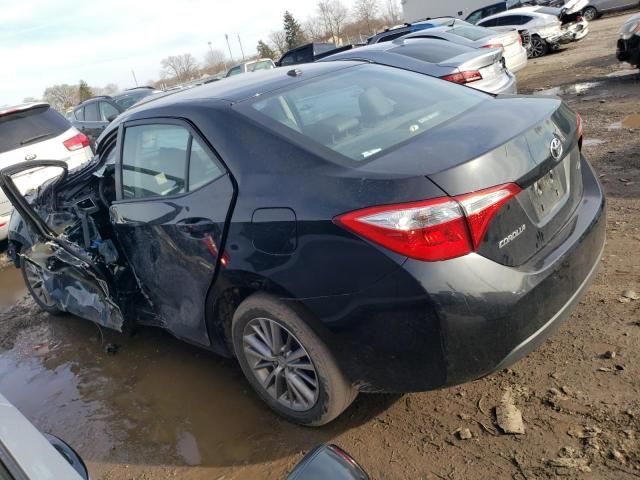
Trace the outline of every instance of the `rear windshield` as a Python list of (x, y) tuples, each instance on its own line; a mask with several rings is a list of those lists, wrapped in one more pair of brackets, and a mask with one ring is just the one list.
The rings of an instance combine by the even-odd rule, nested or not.
[(373, 65), (366, 65), (346, 69), (329, 74), (253, 102), (250, 106), (270, 121), (264, 123), (270, 125), (273, 120), (286, 127), (293, 137), (306, 144), (310, 140), (356, 162), (360, 162), (380, 154), (461, 114), (488, 98), (484, 93), (424, 75), (399, 69)]
[(47, 106), (41, 106), (24, 111), (12, 113), (6, 115), (0, 116), (0, 153), (2, 153), (23, 147), (24, 146), (58, 136), (67, 130), (71, 127), (69, 121), (56, 111)]
[(459, 26), (451, 29), (447, 32), (461, 36), (472, 41), (476, 41), (486, 37), (496, 32), (489, 31), (485, 28), (472, 26)]
[(474, 50), (474, 49), (460, 45), (454, 44), (453, 42), (433, 40), (427, 43), (420, 39), (406, 39), (402, 45), (393, 48), (388, 51), (431, 63), (437, 64)]

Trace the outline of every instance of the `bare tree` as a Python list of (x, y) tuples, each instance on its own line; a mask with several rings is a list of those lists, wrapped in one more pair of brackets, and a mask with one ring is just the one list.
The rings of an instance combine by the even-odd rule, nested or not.
[(46, 88), (43, 94), (43, 99), (55, 109), (59, 111), (63, 112), (68, 108), (77, 104), (78, 102), (78, 85), (59, 84)]
[(379, 7), (378, 0), (356, 0), (354, 8), (355, 17), (366, 26), (368, 34), (374, 33), (374, 25), (378, 15)]
[(277, 30), (279, 31), (274, 31), (269, 34), (269, 41), (274, 50), (277, 50), (280, 55), (284, 54), (287, 50), (287, 44), (286, 35), (283, 30)]
[(204, 67), (209, 73), (214, 74), (218, 72), (226, 69), (226, 58), (225, 54), (222, 50), (216, 49), (211, 49), (204, 55)]
[(346, 6), (339, 0), (320, 0), (317, 5), (319, 15), (327, 33), (331, 36), (336, 45), (340, 43), (344, 27), (348, 19), (349, 12)]
[(306, 36), (309, 41), (321, 41), (325, 39), (327, 35), (325, 30), (321, 19), (317, 17), (310, 17), (304, 22), (303, 27)]
[(386, 0), (383, 16), (385, 21), (390, 25), (395, 25), (401, 22), (402, 18), (402, 11), (400, 6), (397, 0)]
[(167, 77), (171, 77), (181, 83), (188, 81), (194, 78), (198, 75), (199, 71), (198, 65), (196, 59), (190, 53), (185, 53), (185, 54), (167, 57), (161, 61), (162, 70), (162, 74)]

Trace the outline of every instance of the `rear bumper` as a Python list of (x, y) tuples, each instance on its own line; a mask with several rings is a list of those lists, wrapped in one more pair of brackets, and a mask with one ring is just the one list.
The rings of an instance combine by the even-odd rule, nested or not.
[(540, 345), (569, 315), (589, 286), (598, 266), (605, 240), (605, 201), (602, 189), (591, 167), (583, 160), (584, 197), (572, 218), (541, 252), (525, 265), (517, 268), (504, 266), (476, 254), (447, 261), (432, 263), (408, 260), (396, 272), (372, 287), (358, 294), (302, 300), (303, 305), (323, 323), (318, 330), (349, 378), (363, 391), (411, 392), (434, 389), (477, 379), (510, 365)]
[(500, 77), (487, 81), (482, 80), (468, 84), (472, 88), (493, 94), (517, 94), (517, 81), (515, 76), (507, 69)]
[(640, 66), (640, 35), (635, 35), (628, 39), (618, 39), (616, 56), (619, 61), (627, 62), (635, 66)]
[(521, 47), (517, 54), (513, 55), (509, 57), (505, 57), (506, 63), (507, 68), (513, 73), (515, 73), (527, 66), (528, 60), (527, 52), (525, 48)]

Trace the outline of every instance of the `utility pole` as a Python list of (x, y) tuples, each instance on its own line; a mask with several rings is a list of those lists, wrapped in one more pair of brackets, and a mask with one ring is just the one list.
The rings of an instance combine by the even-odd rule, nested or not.
[(228, 34), (225, 33), (225, 37), (229, 52), (232, 63), (234, 62), (233, 54), (232, 53), (229, 42)]
[(240, 35), (238, 33), (237, 36), (241, 52), (243, 60), (244, 61), (245, 61), (245, 57), (241, 41)]
[(138, 84), (136, 76), (134, 71), (132, 68), (131, 72), (135, 83), (136, 88), (138, 85)]

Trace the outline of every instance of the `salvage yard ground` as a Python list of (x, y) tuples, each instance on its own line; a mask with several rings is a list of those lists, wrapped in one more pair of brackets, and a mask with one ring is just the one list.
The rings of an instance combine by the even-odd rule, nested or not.
[[(289, 424), (270, 413), (250, 390), (237, 365), (179, 342), (156, 330), (141, 330), (130, 339), (98, 328), (84, 320), (40, 314), (30, 299), (13, 302), (24, 293), (19, 274), (0, 259), (0, 345), (0, 390), (42, 430), (57, 434), (76, 447), (87, 462), (93, 479), (282, 479), (309, 448), (326, 441), (337, 443), (356, 457), (374, 479), (544, 479), (548, 478), (627, 479), (640, 478), (640, 302), (635, 293), (640, 291), (640, 75), (618, 64), (614, 55), (617, 32), (629, 14), (595, 21), (586, 40), (531, 63), (518, 77), (521, 93), (559, 94), (585, 118), (585, 150), (603, 181), (609, 200), (608, 241), (599, 276), (573, 316), (548, 343), (509, 370), (471, 384), (435, 392), (406, 395), (363, 395), (335, 422), (321, 429), (304, 429)], [(497, 407), (519, 410), (524, 423), (508, 427), (525, 433), (505, 435), (495, 413)]]

